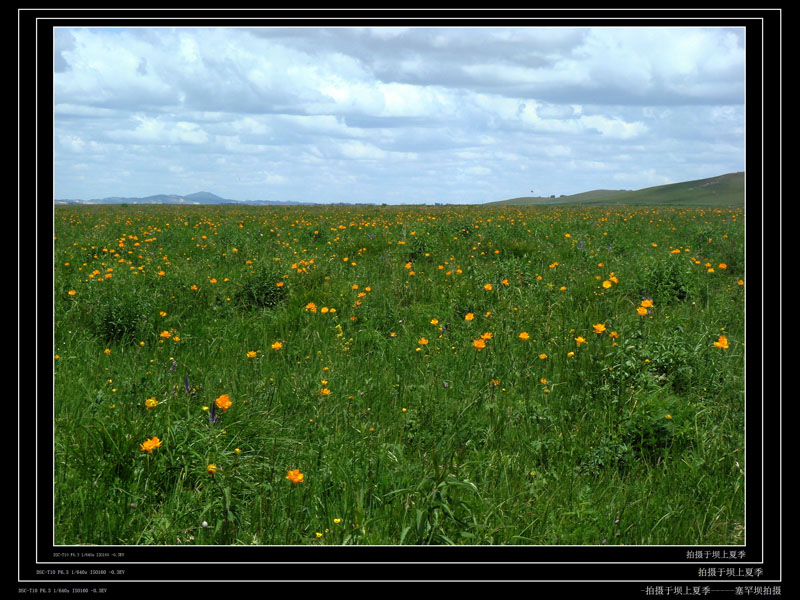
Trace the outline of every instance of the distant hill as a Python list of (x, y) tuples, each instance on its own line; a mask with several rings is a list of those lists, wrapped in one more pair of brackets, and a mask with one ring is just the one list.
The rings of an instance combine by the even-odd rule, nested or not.
[(736, 172), (709, 178), (651, 187), (633, 191), (629, 190), (596, 190), (560, 197), (521, 197), (487, 203), (491, 205), (662, 205), (685, 206), (744, 206), (744, 172)]
[(185, 196), (185, 200), (190, 203), (209, 204), (224, 204), (232, 202), (231, 200), (227, 200), (209, 192), (202, 191)]
[(242, 204), (296, 205), (302, 203), (293, 201), (278, 201), (262, 200), (242, 201), (226, 199), (206, 191), (202, 191), (182, 196), (161, 194), (144, 197), (108, 197), (100, 199), (83, 200), (75, 199), (54, 199), (54, 204), (62, 205), (67, 204), (176, 204), (199, 205)]

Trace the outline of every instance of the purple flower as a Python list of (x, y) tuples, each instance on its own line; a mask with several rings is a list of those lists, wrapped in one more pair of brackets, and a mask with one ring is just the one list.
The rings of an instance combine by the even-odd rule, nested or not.
[(184, 382), (184, 389), (186, 393), (189, 393), (190, 391), (189, 380), (188, 375), (185, 375)]
[(217, 419), (215, 414), (216, 404), (212, 404), (211, 409), (209, 416), (210, 423), (213, 425), (215, 424)]

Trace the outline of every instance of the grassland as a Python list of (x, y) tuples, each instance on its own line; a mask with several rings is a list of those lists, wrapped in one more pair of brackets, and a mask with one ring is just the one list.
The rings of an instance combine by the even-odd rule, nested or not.
[(54, 522), (56, 544), (388, 544), (579, 544), (741, 544), (744, 540), (744, 214), (741, 208), (622, 207), (314, 207), (58, 206), (54, 213)]
[(743, 208), (745, 199), (743, 171), (715, 177), (645, 188), (638, 190), (594, 190), (575, 194), (556, 197), (522, 197), (489, 203), (491, 205), (506, 205), (523, 206), (527, 205), (550, 206), (679, 206), (705, 208), (712, 207)]

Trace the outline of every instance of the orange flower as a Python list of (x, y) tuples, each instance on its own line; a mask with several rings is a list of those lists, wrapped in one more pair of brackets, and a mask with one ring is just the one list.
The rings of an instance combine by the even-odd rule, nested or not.
[(729, 343), (725, 335), (721, 335), (718, 341), (714, 342), (713, 344), (717, 347), (723, 349), (728, 349), (729, 347)]
[(491, 332), (485, 332), (481, 336), (480, 335), (481, 339), (486, 340), (492, 339), (493, 335)]
[(156, 436), (152, 438), (147, 440), (140, 445), (140, 451), (146, 451), (150, 453), (155, 449), (161, 446), (162, 444), (161, 440)]
[(593, 325), (594, 333), (599, 334), (603, 333), (606, 329), (605, 325), (601, 323), (598, 323)]
[(577, 346), (579, 346), (584, 343), (586, 343), (586, 339), (581, 336), (577, 337), (575, 339)]
[(215, 400), (217, 407), (225, 411), (232, 405), (232, 403), (229, 398), (229, 394), (223, 394)]
[(472, 321), (474, 318), (474, 314), (470, 312), (471, 313), (467, 313), (464, 318), (467, 321)]
[(418, 344), (423, 345), (427, 345), (428, 343), (428, 339), (424, 337), (423, 337), (419, 339)]
[(479, 338), (473, 341), (473, 345), (476, 349), (480, 350), (485, 349), (486, 345), (484, 340)]
[(145, 402), (145, 406), (148, 411), (157, 406), (160, 403), (154, 398), (156, 397), (148, 398)]
[(298, 468), (293, 470), (289, 470), (286, 479), (290, 480), (294, 484), (300, 483), (304, 479), (304, 475)]
[(642, 316), (646, 315), (648, 311), (647, 308), (641, 306), (636, 308), (637, 312), (637, 313)]
[(528, 340), (530, 337), (528, 333), (526, 332), (521, 332), (518, 337), (522, 340)]
[(275, 341), (271, 346), (272, 349), (274, 350), (278, 350), (282, 349), (283, 345), (280, 341)]
[(493, 288), (492, 284), (488, 283), (483, 286), (485, 291), (491, 291)]

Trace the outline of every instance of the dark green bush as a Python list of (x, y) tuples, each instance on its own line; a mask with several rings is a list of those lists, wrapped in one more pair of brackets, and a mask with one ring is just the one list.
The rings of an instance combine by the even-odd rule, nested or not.
[(107, 342), (114, 342), (129, 343), (135, 340), (149, 321), (152, 310), (151, 300), (127, 288), (122, 288), (103, 295), (97, 303), (88, 308), (88, 314), (93, 331)]
[(247, 274), (239, 284), (238, 289), (233, 298), (235, 304), (241, 308), (272, 309), (282, 302), (286, 296), (286, 287), (276, 285), (284, 279), (276, 267), (267, 266)]
[(621, 438), (635, 454), (646, 460), (652, 461), (668, 456), (685, 448), (691, 442), (692, 420), (687, 401), (673, 395), (657, 394), (639, 401), (628, 418), (620, 426)]
[(670, 256), (663, 258), (649, 258), (640, 266), (635, 284), (638, 292), (642, 298), (651, 298), (658, 304), (665, 304), (677, 301), (684, 301), (692, 297), (697, 291), (693, 286), (692, 268), (688, 261), (680, 257)]
[(578, 465), (576, 470), (580, 473), (595, 474), (605, 470), (615, 470), (624, 471), (629, 465), (633, 457), (632, 447), (624, 441), (614, 437), (604, 437), (599, 441), (597, 445), (591, 447)]

